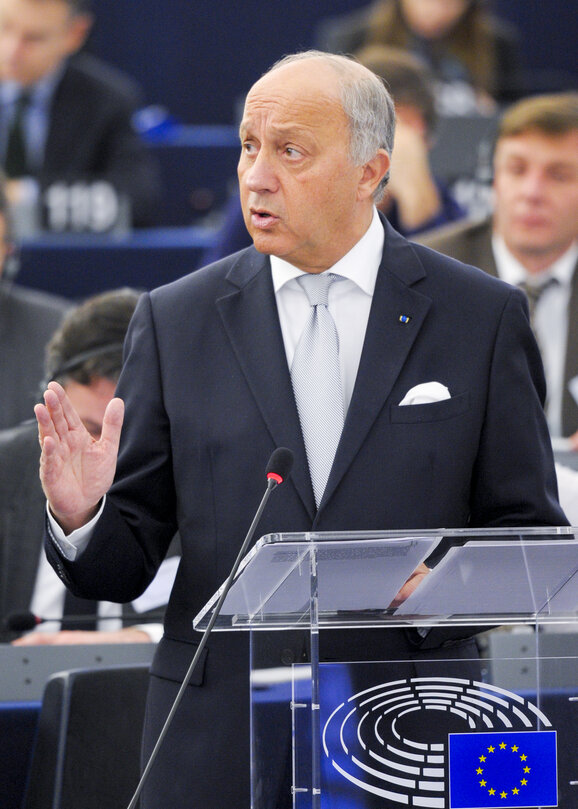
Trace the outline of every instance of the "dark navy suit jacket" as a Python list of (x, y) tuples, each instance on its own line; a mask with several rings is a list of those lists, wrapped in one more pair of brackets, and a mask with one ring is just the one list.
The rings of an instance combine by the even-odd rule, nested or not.
[[(268, 258), (250, 248), (141, 297), (128, 337), (125, 366), (118, 389), (127, 406), (117, 477), (92, 540), (78, 563), (67, 564), (46, 544), (55, 565), (78, 593), (110, 599), (131, 599), (147, 585), (178, 525), (182, 539), (182, 562), (166, 614), (165, 631), (153, 667), (145, 748), (150, 750), (194, 651), (193, 617), (226, 578), (264, 490), (264, 468), (274, 447), (289, 446), (296, 456), (291, 479), (272, 495), (257, 534), (280, 531), (425, 528), (567, 523), (558, 503), (550, 444), (543, 414), (544, 381), (538, 349), (529, 327), (524, 294), (478, 270), (406, 241), (384, 222), (386, 238), (357, 379), (340, 444), (323, 500), (316, 510), (277, 312)], [(248, 661), (246, 637), (235, 632), (213, 634), (202, 666), (181, 705), (149, 783), (144, 807), (248, 807)], [(433, 404), (398, 406), (409, 389), (430, 380), (448, 386), (452, 398)], [(420, 653), (403, 631), (387, 630), (371, 654), (407, 658)], [(299, 658), (298, 634), (273, 633), (269, 666)]]

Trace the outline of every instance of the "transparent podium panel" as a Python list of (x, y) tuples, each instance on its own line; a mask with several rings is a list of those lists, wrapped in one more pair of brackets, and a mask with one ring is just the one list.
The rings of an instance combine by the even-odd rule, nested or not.
[(561, 527), (407, 532), (271, 535), (261, 538), (246, 558), (216, 618), (214, 608), (224, 594), (220, 590), (194, 621), (198, 630), (214, 619), (216, 630), (251, 632), (251, 771), (253, 809), (379, 809), (406, 807), (437, 809), (480, 809), (484, 807), (578, 807), (578, 529)]

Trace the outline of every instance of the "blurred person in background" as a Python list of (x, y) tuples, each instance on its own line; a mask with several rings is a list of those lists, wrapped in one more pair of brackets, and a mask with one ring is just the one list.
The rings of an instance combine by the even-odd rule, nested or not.
[[(3, 620), (19, 614), (25, 617), (28, 609), (32, 615), (62, 619), (64, 630), (60, 630), (60, 620), (40, 624), (36, 630), (15, 643), (25, 645), (66, 643), (147, 642), (160, 638), (161, 628), (158, 624), (121, 627), (128, 622), (134, 624), (147, 620), (143, 607), (156, 609), (166, 604), (176, 569), (176, 558), (170, 555), (147, 595), (138, 602), (139, 612), (132, 606), (77, 599), (67, 592), (47, 561), (42, 546), (46, 502), (38, 476), (40, 450), (36, 420), (31, 419), (0, 433), (0, 615)], [(60, 381), (77, 408), (83, 423), (96, 441), (100, 436), (104, 409), (113, 396), (122, 365), (122, 351), (125, 335), (139, 296), (136, 291), (126, 288), (95, 295), (69, 312), (46, 348), (46, 379)], [(5, 626), (0, 639), (13, 640), (17, 634)], [(80, 616), (87, 616), (85, 621), (78, 623)]]
[(430, 66), (437, 82), (436, 95), (440, 113), (449, 114), (466, 114), (491, 111), (495, 105), (510, 102), (523, 94), (524, 85), (521, 55), (517, 33), (509, 24), (489, 13), (485, 0), (378, 0), (371, 5), (347, 15), (329, 19), (321, 23), (317, 36), (319, 46), (333, 52), (354, 53), (366, 45), (380, 44), (401, 47), (419, 56)]
[(0, 365), (0, 429), (10, 427), (33, 415), (33, 408), (38, 396), (38, 386), (44, 374), (44, 352), (46, 344), (60, 323), (65, 312), (71, 306), (71, 302), (53, 295), (21, 286), (14, 282), (18, 267), (17, 247), (14, 243), (10, 213), (5, 192), (4, 178), (0, 175), (0, 350), (2, 354)]
[(0, 160), (9, 179), (7, 191), (20, 233), (28, 235), (37, 229), (105, 231), (117, 227), (153, 225), (160, 192), (157, 167), (133, 127), (133, 116), (141, 103), (141, 92), (131, 78), (81, 50), (91, 29), (93, 20), (89, 0), (0, 0)]
[(376, 45), (365, 48), (357, 54), (358, 61), (384, 80), (395, 102), (396, 116), (396, 129), (390, 176), (385, 199), (379, 206), (395, 229), (408, 238), (418, 233), (464, 218), (466, 214), (444, 183), (433, 175), (429, 160), (429, 152), (434, 142), (437, 117), (435, 103), (433, 75), (421, 60), (403, 49)]
[(422, 243), (468, 264), (472, 264), (526, 290), (529, 300), (532, 325), (541, 351), (548, 388), (546, 413), (555, 448), (578, 450), (578, 93), (570, 92), (529, 97), (510, 107), (502, 117), (494, 150), (493, 213), (489, 218), (451, 225), (417, 238)]

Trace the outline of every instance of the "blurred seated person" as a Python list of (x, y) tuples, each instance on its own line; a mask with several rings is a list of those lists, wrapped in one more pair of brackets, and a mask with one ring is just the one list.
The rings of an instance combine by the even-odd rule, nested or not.
[[(378, 206), (396, 230), (409, 239), (416, 234), (464, 218), (467, 212), (457, 201), (443, 182), (432, 175), (428, 157), (433, 141), (437, 116), (433, 91), (433, 79), (429, 70), (421, 60), (401, 49), (373, 46), (362, 50), (356, 57), (362, 64), (383, 79), (395, 102), (396, 116), (396, 130), (390, 175), (384, 199)], [(204, 253), (202, 266), (251, 245), (251, 240), (244, 224), (238, 191), (234, 192), (225, 207), (224, 219), (215, 244)]]
[(529, 97), (510, 107), (501, 118), (494, 152), (493, 215), (483, 220), (455, 224), (421, 236), (417, 240), (439, 251), (524, 288), (528, 295), (531, 321), (542, 355), (548, 390), (546, 414), (555, 449), (578, 449), (578, 93), (571, 92)]
[(389, 183), (384, 201), (378, 206), (386, 215), (392, 225), (408, 239), (416, 234), (464, 218), (466, 213), (453, 196), (448, 188), (440, 179), (433, 176), (428, 155), (434, 140), (437, 117), (431, 72), (420, 59), (401, 49), (382, 46), (369, 46), (356, 54), (359, 61), (383, 79), (395, 101), (396, 115), (396, 130)]
[(13, 281), (18, 271), (17, 251), (13, 238), (10, 214), (4, 188), (3, 177), (0, 176), (0, 350), (2, 354), (0, 365), (0, 429), (11, 427), (33, 415), (33, 408), (38, 396), (38, 385), (44, 374), (44, 351), (47, 343), (62, 319), (71, 302), (53, 295), (21, 286)]
[(453, 115), (491, 112), (495, 104), (510, 102), (523, 94), (523, 76), (521, 56), (517, 33), (504, 21), (489, 13), (486, 0), (378, 0), (361, 10), (322, 22), (317, 33), (318, 46), (332, 52), (353, 53), (365, 46), (376, 44), (401, 47), (421, 57), (431, 68), (437, 83), (436, 96), (441, 114)]
[(140, 103), (140, 90), (128, 76), (88, 54), (80, 52), (90, 31), (92, 19), (88, 0), (0, 0), (0, 159), (9, 179), (8, 196), (13, 209), (19, 234), (30, 235), (39, 227), (57, 231), (102, 231), (154, 224), (156, 207), (160, 197), (159, 174), (155, 164), (133, 127), (132, 119)]
[[(40, 624), (34, 631), (15, 642), (20, 645), (68, 643), (144, 642), (157, 641), (162, 631), (157, 613), (166, 604), (176, 570), (177, 558), (169, 557), (148, 590), (136, 604), (123, 606), (106, 602), (94, 603), (68, 594), (46, 559), (42, 545), (46, 503), (38, 476), (40, 451), (36, 421), (31, 420), (0, 434), (0, 614), (4, 626), (0, 638), (5, 641), (14, 639), (15, 635), (6, 625), (7, 618), (20, 615), (26, 624), (27, 613), (44, 618), (63, 618), (63, 623), (51, 621)], [(105, 407), (113, 396), (122, 364), (122, 346), (139, 294), (127, 288), (94, 296), (69, 312), (49, 343), (46, 354), (46, 378), (59, 380), (74, 403), (84, 424), (95, 439), (99, 439)], [(153, 624), (144, 623), (151, 609), (157, 622)], [(87, 616), (85, 623), (77, 623), (79, 616)]]

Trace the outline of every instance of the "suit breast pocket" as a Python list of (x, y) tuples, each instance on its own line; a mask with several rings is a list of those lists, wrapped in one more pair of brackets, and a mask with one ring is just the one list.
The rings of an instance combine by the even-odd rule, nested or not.
[(390, 421), (393, 423), (422, 423), (448, 420), (464, 413), (470, 408), (469, 391), (445, 400), (430, 403), (414, 405), (392, 405), (390, 409)]

